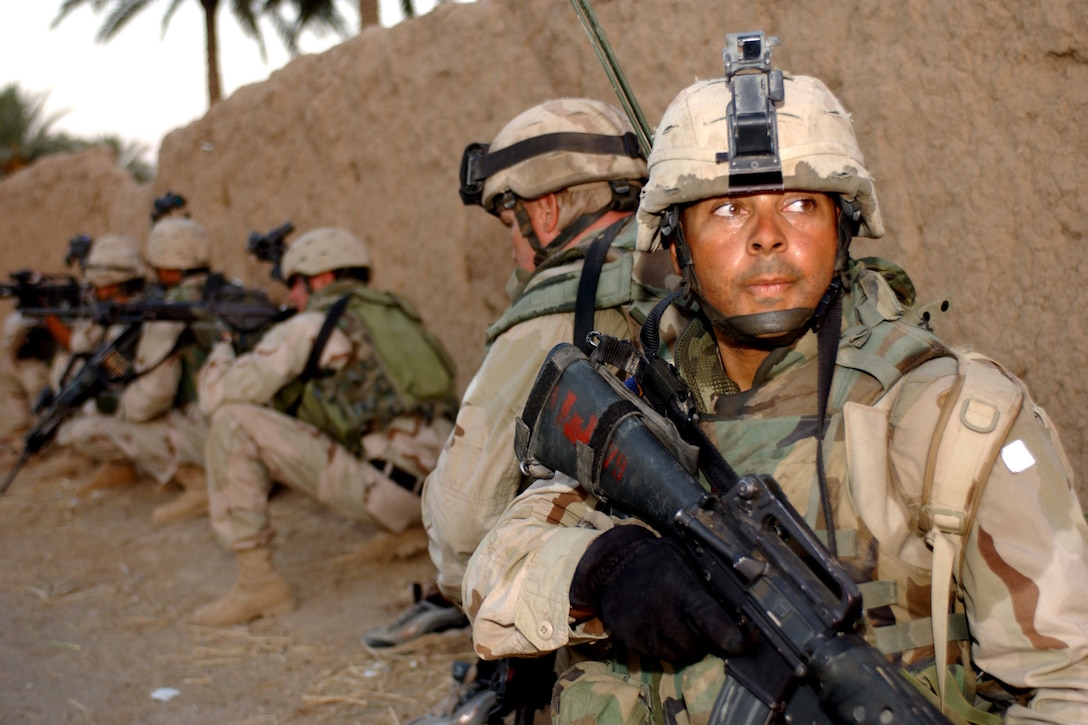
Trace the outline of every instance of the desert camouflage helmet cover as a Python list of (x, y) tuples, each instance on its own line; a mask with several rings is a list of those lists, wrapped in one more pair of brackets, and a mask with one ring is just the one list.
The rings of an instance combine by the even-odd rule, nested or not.
[(371, 259), (368, 244), (344, 229), (326, 227), (311, 230), (289, 245), (282, 259), (282, 276), (286, 281), (296, 274), (311, 276), (338, 269), (371, 267)]
[(487, 150), (491, 154), (526, 140), (551, 134), (578, 133), (620, 138), (631, 133), (627, 152), (611, 153), (594, 153), (566, 150), (553, 150), (535, 155), (496, 172), (485, 180), (481, 205), (492, 210), (496, 197), (510, 191), (523, 199), (533, 199), (552, 192), (592, 182), (646, 178), (646, 165), (639, 153), (631, 124), (620, 110), (603, 102), (582, 98), (563, 98), (550, 100), (528, 109), (510, 121), (498, 134)]
[(147, 260), (155, 268), (188, 270), (206, 267), (210, 264), (210, 237), (202, 225), (192, 219), (167, 217), (157, 222), (152, 228), (149, 236), (147, 248)]
[(136, 240), (130, 237), (116, 234), (106, 234), (94, 240), (83, 271), (86, 281), (96, 287), (119, 284), (146, 277), (147, 270), (139, 251), (139, 246)]
[[(659, 225), (663, 212), (671, 206), (729, 194), (729, 164), (719, 161), (718, 153), (730, 149), (726, 109), (731, 99), (728, 80), (721, 78), (697, 82), (681, 92), (668, 107), (657, 129), (649, 159), (649, 179), (642, 193), (638, 214), (639, 226), (638, 249), (649, 252), (660, 247)], [(837, 193), (860, 208), (860, 236), (880, 238), (884, 232), (873, 181), (866, 167), (847, 111), (822, 82), (814, 77), (785, 75), (785, 100), (777, 109), (777, 130), (784, 189)]]

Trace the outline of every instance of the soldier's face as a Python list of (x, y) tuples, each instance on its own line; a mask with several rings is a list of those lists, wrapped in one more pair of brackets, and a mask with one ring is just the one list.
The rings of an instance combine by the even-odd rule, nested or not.
[(837, 248), (837, 206), (832, 197), (822, 193), (788, 191), (714, 198), (701, 201), (685, 209), (682, 218), (683, 232), (691, 252), (695, 272), (703, 298), (725, 316), (730, 317), (799, 308), (815, 308), (832, 279)]
[(305, 310), (307, 305), (310, 294), (310, 289), (307, 284), (307, 280), (300, 274), (293, 275), (289, 281), (289, 288), (288, 299), (295, 307), (300, 312)]

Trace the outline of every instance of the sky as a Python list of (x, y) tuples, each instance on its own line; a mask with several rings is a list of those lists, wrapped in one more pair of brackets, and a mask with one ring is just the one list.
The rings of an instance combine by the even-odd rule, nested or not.
[[(94, 39), (104, 18), (85, 4), (50, 29), (63, 0), (0, 0), (9, 9), (3, 13), (6, 29), (0, 48), (0, 88), (16, 82), (24, 93), (47, 94), (43, 116), (60, 115), (50, 129), (89, 139), (105, 134), (147, 146), (146, 160), (153, 161), (162, 138), (170, 131), (202, 116), (208, 108), (202, 9), (197, 2), (182, 2), (163, 36), (162, 19), (169, 2), (154, 2), (107, 43), (97, 43)], [(268, 63), (262, 61), (258, 44), (245, 35), (223, 2), (219, 12), (221, 78), (224, 98), (242, 86), (263, 80), (291, 59), (270, 25), (262, 25)], [(342, 41), (334, 33), (319, 38), (308, 31), (299, 42), (303, 53), (318, 53)], [(387, 27), (402, 20), (398, 0), (380, 0), (381, 23)], [(358, 26), (357, 3), (346, 1), (339, 6), (353, 32)], [(432, 10), (436, 0), (416, 0), (417, 15)]]

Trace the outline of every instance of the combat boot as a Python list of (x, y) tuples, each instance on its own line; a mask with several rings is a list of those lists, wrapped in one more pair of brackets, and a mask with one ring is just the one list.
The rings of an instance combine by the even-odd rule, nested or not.
[(271, 561), (271, 548), (266, 546), (237, 552), (238, 580), (222, 598), (198, 609), (192, 617), (192, 623), (207, 626), (224, 626), (247, 623), (257, 618), (285, 614), (295, 609), (295, 601), (289, 583), (275, 569)]
[(102, 461), (89, 480), (80, 487), (79, 492), (85, 494), (98, 490), (132, 485), (138, 477), (134, 464), (128, 461)]
[(180, 466), (174, 478), (183, 488), (183, 493), (172, 501), (154, 508), (152, 516), (154, 523), (160, 525), (197, 518), (207, 515), (208, 511), (209, 499), (206, 477), (203, 468), (187, 464)]

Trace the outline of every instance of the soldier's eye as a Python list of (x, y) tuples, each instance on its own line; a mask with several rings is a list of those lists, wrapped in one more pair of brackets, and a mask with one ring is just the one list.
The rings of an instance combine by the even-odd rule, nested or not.
[(726, 201), (715, 207), (712, 213), (716, 216), (727, 218), (732, 218), (741, 213), (742, 209), (741, 205), (734, 201)]
[(795, 197), (787, 199), (785, 206), (786, 211), (801, 212), (805, 212), (812, 211), (816, 206), (816, 201), (812, 197), (806, 196), (801, 197)]

